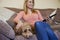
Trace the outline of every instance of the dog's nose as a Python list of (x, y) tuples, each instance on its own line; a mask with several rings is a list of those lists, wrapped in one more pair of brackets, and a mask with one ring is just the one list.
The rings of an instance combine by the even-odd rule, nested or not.
[(29, 38), (31, 36), (27, 35), (26, 34), (26, 38)]
[(32, 37), (33, 36), (29, 35), (27, 36), (26, 34), (26, 38), (28, 39)]
[(30, 31), (29, 34), (26, 35), (27, 38), (31, 38), (33, 35)]
[(29, 38), (31, 37), (33, 37), (29, 35), (25, 37)]

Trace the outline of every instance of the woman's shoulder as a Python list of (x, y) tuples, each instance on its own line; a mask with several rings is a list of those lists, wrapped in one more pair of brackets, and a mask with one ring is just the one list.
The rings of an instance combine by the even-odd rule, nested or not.
[(20, 11), (19, 13), (26, 13), (24, 11)]
[(40, 12), (40, 10), (34, 10), (39, 14)]
[(26, 12), (23, 11), (21, 11), (17, 14), (24, 14)]
[(35, 10), (37, 12), (41, 12), (39, 10)]

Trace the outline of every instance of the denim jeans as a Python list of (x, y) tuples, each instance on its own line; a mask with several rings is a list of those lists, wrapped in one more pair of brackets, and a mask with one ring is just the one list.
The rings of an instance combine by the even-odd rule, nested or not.
[(35, 26), (36, 34), (38, 40), (58, 40), (58, 39), (54, 33), (54, 32), (48, 23), (44, 22), (43, 22), (37, 21), (39, 22), (35, 22)]

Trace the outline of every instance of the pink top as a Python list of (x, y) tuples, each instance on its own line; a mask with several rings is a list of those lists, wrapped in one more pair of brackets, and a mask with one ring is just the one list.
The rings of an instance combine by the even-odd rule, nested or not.
[(14, 20), (16, 23), (22, 18), (26, 21), (24, 22), (28, 22), (30, 25), (34, 26), (34, 23), (37, 21), (42, 21), (43, 19), (40, 12), (37, 10), (36, 9), (37, 13), (28, 14), (26, 15), (24, 11), (19, 12), (15, 18)]

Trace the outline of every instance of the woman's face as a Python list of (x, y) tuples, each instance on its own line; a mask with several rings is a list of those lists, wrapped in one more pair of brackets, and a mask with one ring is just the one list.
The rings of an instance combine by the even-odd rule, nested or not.
[(27, 8), (32, 9), (34, 7), (34, 3), (33, 0), (28, 0), (27, 2), (27, 6), (26, 4)]

